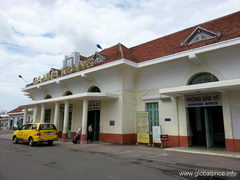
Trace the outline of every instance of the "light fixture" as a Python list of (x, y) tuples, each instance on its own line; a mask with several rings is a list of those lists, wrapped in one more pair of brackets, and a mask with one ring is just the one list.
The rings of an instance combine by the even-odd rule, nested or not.
[(20, 74), (19, 77), (20, 78), (23, 80), (27, 83), (30, 83), (24, 79)]

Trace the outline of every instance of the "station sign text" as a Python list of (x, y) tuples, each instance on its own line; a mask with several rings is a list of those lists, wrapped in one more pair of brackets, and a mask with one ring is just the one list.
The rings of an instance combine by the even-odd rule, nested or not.
[(213, 106), (221, 106), (221, 98), (220, 94), (214, 93), (216, 94), (206, 94), (200, 95), (186, 96), (185, 99), (186, 103), (186, 107), (196, 107)]
[(50, 80), (63, 76), (76, 72), (93, 67), (95, 63), (94, 62), (92, 58), (87, 59), (89, 60), (83, 61), (77, 64), (73, 64), (72, 66), (67, 66), (59, 70), (57, 69), (51, 69), (50, 72), (38, 77), (34, 77), (33, 82), (33, 84), (36, 84)]

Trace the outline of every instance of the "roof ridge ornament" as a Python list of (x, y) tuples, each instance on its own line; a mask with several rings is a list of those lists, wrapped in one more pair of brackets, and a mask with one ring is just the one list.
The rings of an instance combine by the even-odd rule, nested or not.
[(121, 43), (118, 43), (121, 56), (121, 58), (124, 58), (124, 56)]

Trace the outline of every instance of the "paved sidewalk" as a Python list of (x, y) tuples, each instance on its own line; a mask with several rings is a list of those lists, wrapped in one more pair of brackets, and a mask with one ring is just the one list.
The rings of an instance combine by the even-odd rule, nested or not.
[(236, 152), (226, 151), (223, 149), (213, 148), (209, 149), (200, 147), (176, 147), (172, 148), (167, 148), (165, 149), (166, 151), (179, 152), (189, 153), (196, 154), (209, 155), (225, 157), (238, 158), (240, 158), (240, 152)]
[[(167, 157), (172, 152), (187, 153), (203, 155), (215, 156), (224, 157), (235, 158), (240, 159), (240, 153), (238, 152), (234, 152), (226, 151), (222, 149), (209, 149), (211, 150), (204, 148), (186, 148), (182, 147), (168, 148), (164, 148), (164, 149), (157, 147), (149, 147), (145, 145), (119, 145), (108, 143), (91, 143), (89, 144), (79, 144), (74, 146), (76, 149), (80, 149), (93, 152), (111, 153), (112, 154), (121, 156), (121, 155), (140, 158), (146, 155), (150, 155), (150, 157), (156, 157), (154, 158), (163, 157)], [(69, 142), (65, 142), (66, 145), (70, 145), (73, 143)], [(63, 143), (61, 142), (56, 142), (59, 143)]]
[[(145, 145), (120, 145), (109, 143), (102, 142), (102, 143), (95, 142), (87, 144), (73, 144), (70, 142), (64, 142), (65, 145), (68, 146), (66, 145), (73, 147), (77, 152), (77, 150), (81, 150), (99, 153), (106, 154), (104, 153), (108, 154), (117, 155), (118, 157), (125, 156), (123, 157), (128, 157), (140, 158), (145, 156), (146, 155), (153, 158), (160, 157), (167, 157), (168, 155), (166, 151), (165, 150), (158, 147), (148, 147)], [(58, 141), (57, 143), (64, 143)]]
[(3, 139), (7, 139), (11, 140), (12, 135), (10, 134), (3, 134), (5, 135), (0, 134), (0, 138)]
[(15, 131), (11, 130), (0, 130), (0, 138), (3, 139), (11, 139), (12, 137), (12, 133)]
[[(205, 155), (217, 156), (235, 158), (239, 158), (240, 160), (240, 152), (234, 152), (226, 151), (223, 149), (209, 149), (198, 147), (197, 148), (191, 147), (188, 148), (184, 147), (164, 148), (164, 149), (157, 147), (148, 147), (144, 145), (118, 145), (109, 143), (105, 143), (95, 142), (94, 143), (73, 145), (74, 148), (79, 149), (84, 149), (88, 151), (90, 150), (94, 152), (109, 153), (117, 155), (122, 155), (131, 157), (136, 156), (140, 157), (148, 154), (149, 155), (153, 157), (164, 157), (168, 156), (169, 152), (174, 152), (187, 153)], [(13, 131), (0, 131), (0, 138), (3, 139), (7, 139), (11, 140)], [(72, 145), (72, 142), (62, 142), (60, 140), (54, 143), (60, 144), (59, 143), (63, 145)]]

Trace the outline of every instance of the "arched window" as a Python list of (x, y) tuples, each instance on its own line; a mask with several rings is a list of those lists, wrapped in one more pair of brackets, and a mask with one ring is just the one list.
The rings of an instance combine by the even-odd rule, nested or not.
[(46, 95), (44, 99), (51, 99), (52, 98), (51, 95)]
[(219, 81), (217, 77), (212, 74), (208, 73), (200, 73), (196, 75), (195, 75), (189, 80), (188, 85), (200, 84), (203, 83), (214, 82)]
[(64, 96), (68, 96), (74, 94), (70, 91), (66, 91), (63, 95)]
[(89, 92), (93, 92), (100, 93), (101, 92), (99, 88), (97, 86), (93, 86), (89, 88), (88, 91)]

